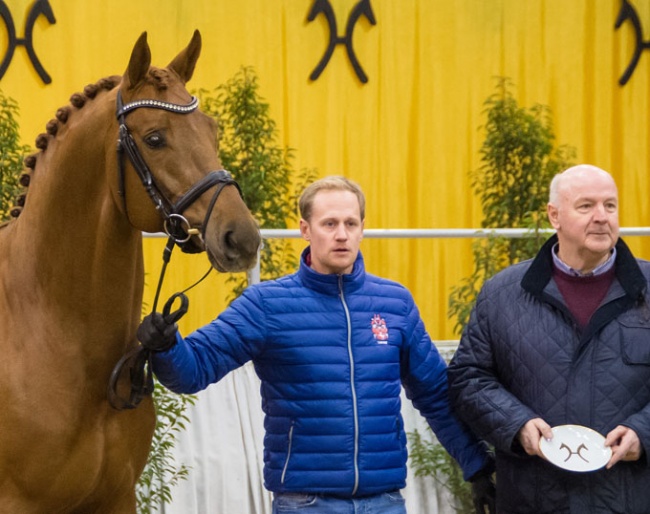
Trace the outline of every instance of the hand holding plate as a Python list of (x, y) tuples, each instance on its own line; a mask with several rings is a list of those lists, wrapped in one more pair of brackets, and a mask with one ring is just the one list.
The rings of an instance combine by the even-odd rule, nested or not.
[(604, 445), (611, 448), (612, 454), (611, 458), (607, 464), (607, 470), (620, 461), (637, 461), (641, 456), (641, 446), (639, 438), (635, 431), (627, 427), (619, 425), (608, 434), (605, 440)]
[(519, 431), (517, 435), (519, 441), (524, 450), (527, 454), (532, 456), (536, 455), (544, 458), (544, 456), (541, 452), (539, 446), (540, 438), (552, 439), (553, 433), (550, 426), (541, 418), (533, 418), (526, 423)]

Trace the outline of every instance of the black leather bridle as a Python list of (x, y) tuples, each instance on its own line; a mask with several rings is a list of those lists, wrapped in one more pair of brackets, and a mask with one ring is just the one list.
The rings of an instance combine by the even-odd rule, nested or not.
[[(200, 251), (187, 244), (193, 235), (199, 233), (199, 229), (192, 227), (189, 221), (183, 216), (183, 212), (208, 190), (217, 186), (208, 206), (200, 231), (203, 242), (211, 214), (219, 196), (224, 188), (229, 185), (235, 185), (241, 197), (241, 189), (229, 172), (223, 169), (210, 172), (193, 185), (174, 204), (168, 199), (157, 184), (152, 173), (141, 154), (133, 137), (125, 121), (127, 114), (139, 108), (151, 108), (160, 109), (179, 114), (189, 114), (198, 108), (198, 99), (193, 96), (190, 103), (181, 105), (150, 99), (137, 100), (124, 105), (119, 89), (116, 101), (116, 114), (119, 124), (119, 138), (117, 147), (119, 172), (119, 194), (123, 197), (125, 214), (128, 216), (125, 187), (125, 154), (131, 163), (153, 203), (163, 218), (164, 231), (169, 238), (163, 254), (163, 264), (151, 312), (156, 311), (165, 271), (175, 244), (187, 252)], [(144, 397), (153, 392), (154, 384), (151, 366), (151, 351), (139, 345), (121, 358), (115, 367), (110, 377), (108, 389), (108, 399), (111, 406), (118, 410), (136, 408)], [(184, 293), (199, 283), (208, 275), (211, 268), (202, 278), (183, 291), (176, 293), (166, 302), (162, 314), (169, 323), (176, 323), (187, 311), (189, 302)], [(117, 393), (117, 383), (124, 367), (130, 361), (131, 392), (127, 400)], [(176, 299), (180, 299), (180, 307), (172, 312), (172, 307)]]
[(211, 187), (217, 186), (205, 215), (201, 228), (201, 235), (204, 241), (208, 222), (215, 204), (224, 187), (230, 185), (235, 185), (241, 196), (241, 189), (229, 172), (223, 169), (216, 171), (211, 171), (197, 182), (183, 195), (174, 204), (168, 199), (157, 184), (149, 168), (141, 154), (133, 137), (125, 121), (127, 114), (139, 108), (151, 108), (160, 109), (179, 114), (188, 114), (196, 110), (198, 106), (198, 99), (193, 96), (190, 103), (181, 105), (150, 99), (137, 100), (124, 105), (120, 91), (118, 90), (116, 104), (116, 114), (119, 124), (118, 154), (119, 172), (119, 193), (124, 199), (124, 207), (126, 213), (125, 180), (125, 168), (124, 155), (128, 158), (147, 192), (163, 219), (165, 233), (178, 245), (185, 251), (192, 252), (191, 248), (186, 244), (197, 230), (192, 228), (188, 220), (183, 216), (183, 212)]

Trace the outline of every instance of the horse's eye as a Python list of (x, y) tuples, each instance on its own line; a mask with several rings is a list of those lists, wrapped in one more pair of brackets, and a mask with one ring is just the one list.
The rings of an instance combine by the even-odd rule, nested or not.
[(164, 147), (166, 143), (165, 139), (161, 133), (157, 132), (152, 133), (147, 135), (144, 139), (145, 144), (152, 149), (158, 149)]

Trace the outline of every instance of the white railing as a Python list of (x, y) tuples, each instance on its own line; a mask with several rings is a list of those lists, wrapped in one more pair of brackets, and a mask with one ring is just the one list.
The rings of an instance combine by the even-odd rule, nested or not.
[[(531, 237), (537, 234), (529, 229), (501, 229), (364, 229), (364, 238), (382, 238), (386, 239), (395, 238), (474, 238), (497, 237), (516, 238)], [(299, 229), (261, 229), (262, 239), (301, 238)], [(442, 355), (447, 357), (454, 353), (458, 340), (440, 340), (434, 342)], [(650, 236), (650, 227), (620, 227), (620, 236)], [(258, 255), (256, 267), (247, 272), (248, 285), (260, 283), (260, 260)], [(538, 233), (549, 236), (554, 233), (554, 229), (543, 229)], [(142, 234), (146, 237), (168, 237), (162, 233)]]
[[(392, 238), (475, 238), (498, 237), (515, 238), (532, 237), (537, 234), (531, 229), (508, 228), (492, 229), (469, 228), (471, 229), (364, 229), (364, 238), (381, 238), (385, 239)], [(262, 239), (283, 238), (301, 238), (299, 229), (261, 229)], [(650, 227), (627, 227), (620, 229), (620, 235), (625, 236), (650, 236)], [(260, 259), (258, 258), (256, 267), (247, 272), (248, 285), (260, 283)], [(554, 233), (554, 229), (542, 229), (537, 233), (549, 236)]]

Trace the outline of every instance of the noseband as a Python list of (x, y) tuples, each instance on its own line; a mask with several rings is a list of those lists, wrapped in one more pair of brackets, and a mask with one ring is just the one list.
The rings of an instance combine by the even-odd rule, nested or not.
[(193, 234), (199, 233), (183, 215), (184, 211), (198, 199), (201, 195), (214, 186), (218, 186), (213, 195), (201, 226), (201, 235), (204, 241), (208, 222), (215, 204), (223, 188), (228, 185), (235, 185), (241, 196), (241, 189), (228, 171), (224, 170), (212, 171), (197, 182), (173, 204), (161, 190), (138, 148), (136, 143), (125, 121), (126, 115), (139, 108), (150, 108), (159, 109), (178, 114), (188, 114), (196, 110), (198, 106), (198, 99), (193, 96), (190, 103), (183, 105), (176, 104), (150, 99), (137, 100), (124, 105), (120, 91), (118, 90), (116, 104), (116, 114), (119, 124), (119, 137), (117, 146), (119, 169), (119, 193), (124, 199), (124, 207), (126, 212), (124, 153), (128, 157), (144, 187), (163, 219), (165, 233), (178, 245), (185, 251), (191, 251), (187, 244)]

